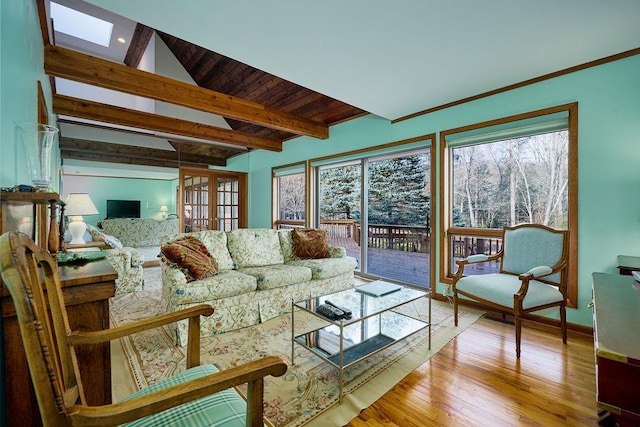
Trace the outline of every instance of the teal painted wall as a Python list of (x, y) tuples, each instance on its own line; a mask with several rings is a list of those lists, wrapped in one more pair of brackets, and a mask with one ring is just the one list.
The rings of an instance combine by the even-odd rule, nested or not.
[(74, 192), (89, 193), (100, 214), (83, 217), (86, 223), (94, 225), (106, 217), (106, 200), (110, 199), (121, 200), (139, 200), (141, 204), (141, 218), (163, 219), (159, 210), (162, 205), (167, 205), (169, 214), (176, 213), (175, 202), (175, 182), (170, 180), (133, 179), (125, 178), (95, 177), (64, 175), (64, 199), (70, 193)]
[[(37, 122), (37, 81), (41, 81), (50, 113), (51, 113), (51, 91), (48, 77), (43, 72), (43, 44), (35, 1), (15, 0), (1, 0), (0, 5), (0, 187), (11, 187), (17, 184), (31, 184), (25, 166), (26, 160), (23, 148), (17, 139), (16, 124), (22, 122)], [(59, 152), (56, 141), (52, 157), (52, 189), (59, 190)], [(55, 118), (52, 114), (49, 120), (55, 127)]]
[[(586, 307), (591, 298), (591, 273), (595, 271), (615, 273), (616, 254), (640, 255), (640, 95), (640, 56), (635, 56), (440, 111), (395, 124), (374, 116), (369, 116), (332, 127), (329, 140), (323, 141), (305, 137), (285, 142), (283, 152), (276, 153), (258, 150), (230, 160), (228, 170), (249, 171), (249, 225), (253, 227), (269, 227), (271, 223), (271, 167), (307, 159), (390, 142), (460, 126), (571, 102), (579, 102), (579, 293), (578, 308), (568, 310), (568, 321), (585, 325), (591, 325), (591, 310)], [(36, 121), (37, 80), (42, 81), (50, 106), (50, 87), (42, 68), (42, 41), (34, 2), (21, 0), (1, 0), (0, 9), (0, 187), (29, 182), (21, 164), (25, 164), (24, 155), (16, 141), (15, 126), (20, 121)], [(147, 200), (153, 207), (168, 203), (171, 212), (175, 211), (174, 185), (169, 181), (131, 180), (112, 178), (87, 178), (82, 189), (73, 187), (65, 177), (64, 192), (89, 191), (102, 214), (105, 208), (100, 203), (108, 198), (132, 198), (143, 202), (142, 216), (149, 217), (156, 215), (152, 208), (146, 208)], [(439, 197), (435, 198), (434, 215), (436, 219), (435, 230), (439, 230)], [(87, 222), (94, 224), (105, 215), (87, 217)], [(56, 154), (53, 166), (60, 164)]]
[[(573, 323), (591, 326), (593, 314), (587, 306), (591, 299), (591, 273), (597, 271), (616, 273), (616, 254), (640, 255), (640, 55), (631, 57), (439, 111), (394, 124), (374, 116), (368, 116), (332, 127), (329, 140), (323, 141), (305, 137), (286, 142), (282, 153), (255, 151), (245, 156), (250, 172), (249, 221), (250, 227), (271, 227), (271, 167), (313, 158), (391, 142), (461, 126), (572, 102), (579, 102), (579, 199), (578, 246), (579, 290), (578, 309), (568, 309), (568, 320)], [(440, 195), (437, 194), (434, 215), (436, 219), (435, 230), (439, 230)], [(439, 169), (440, 150), (438, 142), (436, 165)]]

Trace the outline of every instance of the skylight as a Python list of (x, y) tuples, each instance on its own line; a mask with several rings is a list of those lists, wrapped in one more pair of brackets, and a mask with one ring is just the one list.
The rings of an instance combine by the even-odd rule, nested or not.
[(95, 17), (56, 3), (51, 2), (51, 13), (54, 23), (54, 27), (56, 31), (97, 44), (107, 47), (109, 46), (113, 28), (113, 24)]

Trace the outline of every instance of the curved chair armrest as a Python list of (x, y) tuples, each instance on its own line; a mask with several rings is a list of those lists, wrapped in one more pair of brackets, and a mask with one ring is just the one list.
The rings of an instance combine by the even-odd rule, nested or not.
[(502, 257), (503, 253), (501, 249), (499, 252), (491, 256), (483, 254), (475, 254), (463, 259), (454, 262), (458, 265), (458, 269), (453, 277), (454, 281), (455, 282), (463, 276), (464, 270), (465, 265), (484, 262), (493, 261), (498, 259)]
[(520, 275), (519, 276), (520, 280), (522, 280), (526, 277), (533, 278), (537, 278), (545, 276), (550, 274), (554, 271), (551, 267), (547, 266), (537, 266), (532, 268), (528, 271)]
[[(80, 405), (76, 405), (70, 408), (71, 417), (76, 419), (79, 425), (116, 425), (131, 421), (169, 409), (173, 407), (199, 399), (223, 390), (243, 384), (248, 383), (247, 394), (247, 425), (263, 425), (262, 415), (263, 411), (262, 404), (263, 378), (270, 375), (276, 377), (282, 376), (287, 370), (287, 365), (281, 358), (274, 356), (268, 356), (261, 359), (199, 378), (123, 402), (103, 406), (91, 407)], [(251, 419), (259, 413), (258, 419)], [(258, 403), (259, 407), (253, 407)]]
[(502, 251), (490, 256), (483, 254), (477, 254), (471, 255), (466, 258), (456, 261), (456, 264), (460, 266), (462, 265), (478, 263), (492, 261), (499, 259), (502, 255)]
[(489, 256), (484, 254), (475, 254), (466, 258), (467, 262), (471, 264), (473, 263), (486, 262), (489, 258)]
[(71, 345), (88, 344), (98, 344), (121, 338), (136, 333), (158, 327), (185, 319), (203, 316), (209, 316), (213, 314), (214, 310), (212, 306), (208, 304), (202, 304), (195, 306), (186, 308), (181, 310), (134, 322), (108, 329), (97, 331), (72, 331), (69, 336), (69, 341)]
[(131, 266), (132, 256), (131, 252), (123, 248), (118, 249), (110, 249), (106, 251), (106, 256), (110, 263), (114, 268), (117, 272), (121, 274), (127, 271)]

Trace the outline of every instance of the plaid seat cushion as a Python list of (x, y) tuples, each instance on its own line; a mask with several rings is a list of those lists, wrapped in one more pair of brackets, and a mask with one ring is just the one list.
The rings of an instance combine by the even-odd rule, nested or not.
[[(228, 389), (217, 393), (176, 407), (123, 425), (127, 426), (144, 427), (170, 426), (175, 427), (180, 426), (191, 427), (204, 426), (245, 427), (246, 401), (233, 389)], [(204, 365), (192, 368), (168, 378), (166, 378), (127, 397), (125, 401), (198, 378), (218, 372), (217, 368), (212, 365)]]

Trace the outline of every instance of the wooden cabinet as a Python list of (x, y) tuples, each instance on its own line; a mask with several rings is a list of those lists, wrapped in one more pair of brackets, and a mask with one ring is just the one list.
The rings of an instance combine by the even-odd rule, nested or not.
[(640, 424), (640, 326), (640, 287), (631, 276), (593, 273), (594, 338), (595, 342), (597, 402), (600, 408), (610, 413), (621, 426), (631, 425), (636, 426)]
[[(72, 330), (100, 330), (109, 328), (109, 299), (115, 295), (115, 281), (117, 273), (106, 259), (90, 262), (81, 266), (60, 266), (59, 271), (62, 291), (67, 309), (69, 321)], [(32, 386), (14, 307), (11, 298), (6, 289), (0, 289), (0, 308), (4, 329), (1, 342), (5, 358), (4, 372), (5, 398), (0, 411), (6, 414), (6, 426), (40, 426), (41, 422), (36, 398)], [(78, 364), (88, 404), (93, 405), (107, 404), (111, 402), (111, 366), (110, 347), (108, 343), (94, 346), (82, 346), (77, 349)]]

